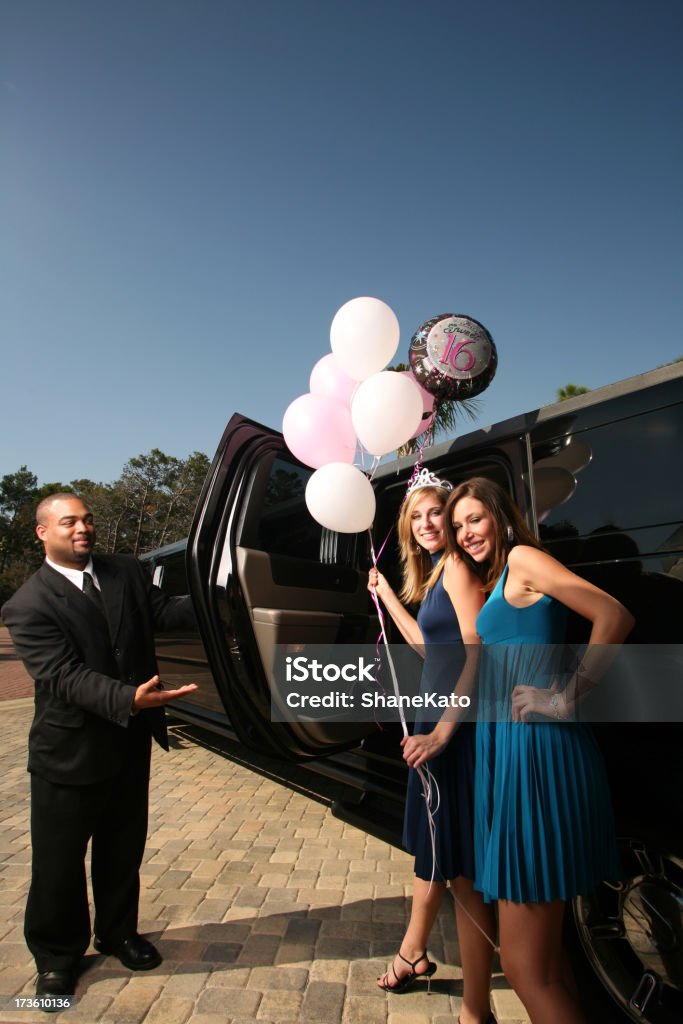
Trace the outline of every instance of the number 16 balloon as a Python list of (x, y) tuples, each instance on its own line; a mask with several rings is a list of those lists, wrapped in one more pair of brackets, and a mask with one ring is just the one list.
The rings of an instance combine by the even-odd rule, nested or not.
[(495, 375), (497, 363), (497, 353), (492, 337), (482, 324), (470, 317), (456, 314), (440, 314), (424, 323), (411, 339), (409, 359), (413, 374), (422, 387), (439, 399), (462, 400), (477, 396), (487, 388)]

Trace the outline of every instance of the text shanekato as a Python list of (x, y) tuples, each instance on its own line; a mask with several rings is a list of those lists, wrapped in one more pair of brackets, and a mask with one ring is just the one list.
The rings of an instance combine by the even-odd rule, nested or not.
[[(410, 709), (432, 708), (436, 709), (457, 708), (469, 708), (471, 703), (469, 696), (452, 694), (442, 695), (431, 693), (410, 696), (375, 693), (363, 693), (360, 698), (360, 706), (365, 709), (395, 709), (399, 708)], [(354, 695), (341, 691), (333, 691), (324, 695), (311, 695), (292, 692), (287, 695), (286, 702), (290, 708), (340, 708), (353, 709), (355, 705)]]

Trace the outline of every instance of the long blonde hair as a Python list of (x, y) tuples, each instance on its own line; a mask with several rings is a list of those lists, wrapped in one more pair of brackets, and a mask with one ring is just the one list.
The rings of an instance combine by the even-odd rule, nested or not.
[(397, 527), (403, 582), (399, 597), (406, 605), (421, 602), (429, 589), (435, 584), (443, 569), (445, 558), (445, 549), (439, 562), (433, 567), (431, 556), (416, 541), (412, 531), (412, 514), (417, 503), (430, 493), (443, 510), (446, 505), (447, 489), (436, 486), (417, 487), (406, 497), (400, 511)]
[[(450, 495), (446, 505), (445, 533), (447, 550), (458, 553), (469, 567), (482, 579), (484, 592), (491, 592), (504, 570), (511, 547), (522, 543), (541, 550), (542, 546), (530, 530), (517, 506), (504, 489), (490, 479), (475, 477), (458, 484)], [(493, 553), (485, 568), (479, 565), (458, 545), (453, 524), (453, 511), (457, 503), (464, 497), (470, 497), (482, 502), (490, 514), (495, 528), (495, 543)]]

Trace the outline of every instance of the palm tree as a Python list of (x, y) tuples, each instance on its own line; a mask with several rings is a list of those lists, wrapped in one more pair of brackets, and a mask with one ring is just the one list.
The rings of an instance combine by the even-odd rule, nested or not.
[(577, 396), (583, 394), (587, 393), (591, 390), (584, 386), (570, 383), (565, 386), (557, 389), (556, 396), (557, 401), (563, 401)]

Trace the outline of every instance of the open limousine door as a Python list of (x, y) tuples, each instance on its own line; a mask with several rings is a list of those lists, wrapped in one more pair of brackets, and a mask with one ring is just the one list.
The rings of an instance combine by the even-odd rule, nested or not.
[(370, 625), (368, 595), (366, 587), (367, 553), (363, 536), (334, 534), (318, 525), (308, 514), (304, 499), (305, 486), (312, 472), (292, 458), (279, 434), (237, 414), (229, 420), (203, 489), (187, 545), (187, 567), (189, 584), (209, 665), (234, 731), (244, 744), (303, 759), (358, 745), (371, 726), (325, 723), (271, 723), (270, 716), (273, 659), (277, 645), (306, 643), (335, 644), (366, 642)]

